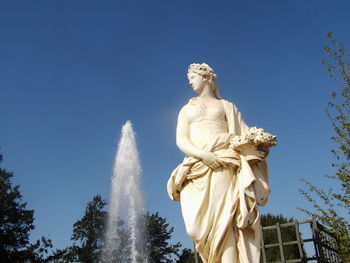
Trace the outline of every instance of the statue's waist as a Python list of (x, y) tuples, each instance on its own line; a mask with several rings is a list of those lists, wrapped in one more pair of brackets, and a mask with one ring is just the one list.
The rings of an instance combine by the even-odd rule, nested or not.
[(221, 135), (222, 134), (228, 133), (227, 124), (218, 121), (204, 120), (200, 122), (195, 122), (190, 124), (190, 138), (193, 143), (198, 147), (201, 147), (206, 144), (214, 138)]

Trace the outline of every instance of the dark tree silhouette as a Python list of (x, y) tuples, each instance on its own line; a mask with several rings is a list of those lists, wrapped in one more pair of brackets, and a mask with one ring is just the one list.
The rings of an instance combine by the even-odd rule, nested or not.
[(175, 244), (169, 244), (174, 228), (169, 226), (169, 225), (166, 221), (166, 219), (159, 216), (158, 212), (151, 215), (147, 213), (145, 216), (146, 224), (146, 233), (144, 234), (146, 238), (145, 244), (149, 254), (149, 261), (153, 263), (170, 263), (179, 256), (179, 251), (182, 244), (179, 242)]
[[(11, 180), (14, 175), (4, 169), (0, 168), (0, 262), (14, 263), (29, 262), (35, 263), (38, 262), (44, 262), (45, 258), (45, 255), (52, 246), (51, 241), (43, 237), (39, 240), (33, 243), (29, 242), (30, 231), (34, 229), (34, 210), (26, 209), (27, 203), (22, 201), (22, 196), (19, 190), (19, 185), (13, 186)], [(2, 155), (0, 155), (0, 164), (2, 160)]]

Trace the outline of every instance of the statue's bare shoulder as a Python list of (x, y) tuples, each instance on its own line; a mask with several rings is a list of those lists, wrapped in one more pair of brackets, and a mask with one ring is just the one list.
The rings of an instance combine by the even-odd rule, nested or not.
[(189, 102), (182, 107), (178, 115), (178, 121), (182, 121), (180, 122), (187, 121), (185, 122), (190, 123), (193, 121), (194, 117), (193, 115), (197, 115), (195, 114), (196, 112), (195, 102), (195, 98), (193, 98), (189, 100)]

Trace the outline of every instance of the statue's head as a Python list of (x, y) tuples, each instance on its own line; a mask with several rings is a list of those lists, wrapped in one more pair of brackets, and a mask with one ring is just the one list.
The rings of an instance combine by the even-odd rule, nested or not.
[(188, 74), (193, 73), (197, 74), (208, 80), (216, 81), (217, 76), (214, 72), (214, 71), (208, 64), (204, 63), (200, 64), (196, 63), (192, 63), (188, 68)]
[(216, 84), (216, 80), (217, 76), (214, 71), (208, 64), (204, 63), (200, 64), (196, 63), (192, 63), (188, 68), (188, 72), (187, 75), (189, 80), (190, 78), (190, 76), (194, 74), (201, 76), (203, 81), (208, 83), (215, 95), (217, 99), (221, 99), (221, 97), (218, 92), (218, 90)]

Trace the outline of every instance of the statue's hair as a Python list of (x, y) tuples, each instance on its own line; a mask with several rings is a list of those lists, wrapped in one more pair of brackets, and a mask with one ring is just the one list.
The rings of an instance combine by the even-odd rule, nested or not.
[(221, 99), (221, 97), (220, 95), (215, 81), (216, 81), (217, 76), (214, 72), (214, 71), (208, 64), (204, 63), (201, 64), (197, 63), (192, 63), (188, 68), (188, 74), (193, 73), (197, 74), (207, 79), (212, 87), (215, 95), (217, 99)]
[(215, 81), (217, 77), (217, 76), (214, 72), (214, 71), (208, 64), (204, 63), (200, 64), (196, 63), (192, 63), (188, 68), (188, 74), (191, 73), (195, 73), (203, 77), (207, 77)]

